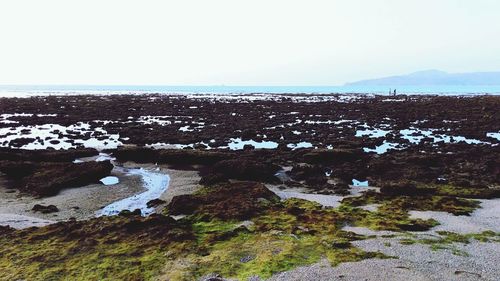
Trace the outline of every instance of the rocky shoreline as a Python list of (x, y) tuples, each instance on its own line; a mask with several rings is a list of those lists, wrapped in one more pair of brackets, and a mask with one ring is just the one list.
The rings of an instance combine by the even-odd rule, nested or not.
[[(0, 98), (0, 213), (0, 241), (4, 247), (0, 252), (1, 279), (150, 280), (348, 280), (387, 280), (406, 273), (409, 280), (493, 280), (500, 272), (486, 260), (495, 258), (492, 252), (475, 250), (484, 248), (497, 249), (500, 241), (500, 217), (494, 215), (500, 196), (500, 117), (497, 113), (500, 103), (499, 96), (458, 97), (426, 96), (362, 96), (353, 100), (334, 95), (310, 97), (279, 95), (258, 99), (243, 97), (231, 99), (198, 98), (152, 94), (148, 95)], [(155, 212), (150, 215), (125, 209), (117, 215), (94, 217), (104, 206), (145, 191), (141, 178), (124, 174), (117, 167), (157, 169), (170, 178), (167, 189), (147, 206)], [(118, 178), (114, 185), (105, 186), (99, 180), (111, 176)], [(438, 264), (431, 269), (424, 263), (438, 259)], [(418, 261), (407, 256), (412, 252), (419, 252)], [(475, 261), (478, 267), (463, 266), (468, 261)], [(434, 272), (448, 272), (433, 277)]]

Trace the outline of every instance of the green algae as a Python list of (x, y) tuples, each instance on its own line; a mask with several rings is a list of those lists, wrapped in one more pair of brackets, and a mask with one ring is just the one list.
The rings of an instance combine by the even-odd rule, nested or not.
[(407, 237), (400, 240), (399, 243), (405, 245), (421, 244), (429, 246), (431, 250), (435, 251), (442, 250), (447, 250), (451, 251), (454, 255), (465, 256), (469, 256), (466, 252), (455, 247), (456, 243), (465, 244), (469, 244), (473, 240), (485, 243), (494, 242), (500, 242), (500, 233), (496, 233), (492, 231), (486, 231), (479, 233), (474, 233), (462, 234), (446, 231), (437, 231), (438, 236), (430, 238), (420, 238), (416, 235), (412, 235), (408, 234)]
[[(373, 258), (390, 258), (378, 252), (366, 252), (352, 245), (352, 241), (373, 238), (342, 230), (345, 225), (363, 226), (376, 230), (390, 230), (403, 232), (409, 230), (427, 230), (439, 223), (434, 220), (410, 219), (408, 210), (436, 210), (447, 211), (457, 214), (470, 212), (479, 205), (474, 201), (447, 197), (442, 195), (412, 197), (408, 196), (386, 196), (369, 191), (358, 197), (345, 198), (339, 208), (326, 208), (316, 203), (300, 199), (276, 200), (262, 200), (259, 196), (266, 193), (258, 192), (255, 198), (240, 194), (247, 207), (258, 206), (260, 211), (249, 215), (244, 222), (237, 216), (217, 216), (204, 214), (208, 207), (214, 208), (220, 205), (193, 206), (198, 210), (176, 222), (163, 216), (159, 222), (151, 224), (149, 219), (140, 219), (133, 217), (101, 218), (79, 223), (86, 231), (77, 236), (64, 234), (66, 228), (72, 228), (64, 223), (60, 225), (61, 232), (49, 231), (50, 227), (20, 232), (15, 237), (0, 235), (0, 243), (5, 246), (0, 250), (0, 267), (7, 268), (0, 275), (0, 279), (87, 280), (155, 280), (160, 276), (159, 280), (193, 280), (211, 273), (217, 273), (226, 278), (244, 280), (253, 276), (268, 278), (274, 274), (327, 259), (332, 266), (345, 262)], [(428, 244), (437, 249), (445, 247), (449, 241), (459, 241), (462, 237), (444, 233), (446, 240), (437, 242), (421, 241), (409, 236), (400, 242)], [(211, 198), (213, 192), (220, 196), (221, 188), (211, 187), (203, 189), (194, 195), (198, 198)], [(498, 239), (498, 234), (488, 233), (465, 238), (488, 241)], [(368, 204), (379, 204), (377, 210), (370, 211), (359, 208)], [(221, 198), (221, 202), (234, 205), (238, 202)], [(144, 225), (134, 226), (134, 220), (138, 220)]]
[(35, 280), (148, 280), (157, 275), (165, 262), (162, 247), (152, 247), (145, 248), (139, 243), (134, 243), (130, 241), (113, 244), (100, 244), (90, 248), (80, 248), (77, 242), (53, 241), (47, 241), (40, 243), (17, 243), (13, 245), (8, 241), (1, 239), (0, 243), (5, 247), (1, 250), (0, 259), (0, 266), (2, 270), (0, 274), (0, 280), (16, 280), (20, 279)]
[[(274, 274), (292, 269), (298, 266), (311, 264), (327, 258), (333, 266), (346, 261), (356, 261), (368, 258), (389, 258), (381, 253), (366, 252), (351, 245), (351, 241), (365, 239), (366, 237), (340, 230), (345, 223), (345, 216), (332, 208), (322, 208), (319, 204), (299, 199), (290, 199), (271, 207), (262, 214), (254, 218), (243, 226), (239, 223), (232, 221), (228, 222), (221, 220), (199, 221), (193, 223), (193, 228), (199, 237), (200, 247), (205, 249), (200, 253), (191, 255), (181, 263), (174, 259), (168, 262), (169, 271), (165, 276), (172, 280), (196, 279), (209, 273), (216, 273), (227, 278), (243, 280), (253, 276), (268, 278)], [(216, 229), (219, 240), (215, 241), (210, 237)], [(194, 220), (192, 216), (185, 220)]]
[(482, 198), (487, 199), (496, 198), (500, 197), (500, 189), (487, 188), (467, 187), (458, 186), (449, 184), (443, 184), (441, 185), (434, 185), (431, 187), (435, 188), (437, 195), (448, 196), (460, 197), (467, 198)]
[(382, 204), (384, 209), (390, 209), (393, 211), (405, 212), (409, 210), (432, 211), (439, 211), (448, 212), (457, 215), (467, 215), (471, 213), (475, 210), (480, 207), (480, 202), (476, 200), (467, 199), (450, 196), (436, 195), (429, 195), (407, 196), (403, 195), (397, 196), (392, 196), (386, 195), (372, 191), (368, 191), (357, 197), (344, 198), (343, 203), (346, 205), (359, 207), (369, 204)]
[[(248, 221), (228, 220), (213, 218), (196, 214), (188, 216), (176, 222), (163, 219), (168, 226), (158, 231), (158, 235), (148, 236), (149, 219), (138, 218), (134, 216), (92, 220), (93, 226), (86, 226), (87, 222), (80, 222), (76, 228), (86, 230), (78, 236), (68, 235), (63, 232), (56, 232), (49, 227), (18, 232), (15, 239), (9, 236), (0, 236), (0, 242), (4, 246), (0, 253), (0, 266), (8, 269), (0, 273), (0, 279), (55, 280), (65, 279), (78, 280), (154, 280), (157, 276), (169, 280), (193, 280), (211, 273), (217, 273), (227, 278), (245, 280), (252, 276), (267, 278), (274, 274), (292, 269), (298, 266), (311, 264), (327, 258), (333, 266), (343, 262), (360, 260), (370, 258), (388, 258), (380, 253), (365, 252), (353, 246), (350, 242), (368, 238), (341, 230), (348, 218), (345, 213), (332, 208), (323, 208), (318, 204), (298, 199), (290, 199), (283, 202), (273, 203), (262, 213)], [(91, 231), (97, 227), (113, 229), (105, 234)], [(130, 221), (138, 220), (145, 225), (130, 229)], [(57, 230), (65, 230), (65, 223), (58, 225)], [(107, 227), (99, 226), (100, 222)], [(137, 232), (144, 228), (145, 232)]]
[(16, 280), (20, 279), (31, 280), (149, 280), (158, 275), (166, 260), (165, 253), (167, 246), (170, 251), (176, 251), (178, 255), (192, 246), (190, 230), (166, 217), (156, 215), (148, 218), (129, 215), (127, 216), (105, 217), (79, 222), (72, 221), (50, 225), (45, 227), (5, 231), (0, 237), (0, 269), (0, 280)]
[[(427, 230), (439, 224), (438, 222), (432, 219), (427, 220), (410, 218), (408, 210), (402, 207), (404, 203), (401, 198), (397, 198), (390, 200), (382, 200), (365, 193), (361, 198), (345, 198), (338, 210), (338, 211), (343, 213), (347, 219), (352, 225), (366, 227), (373, 230), (406, 231), (408, 230), (419, 231)], [(366, 204), (380, 204), (376, 211), (367, 211), (358, 207), (365, 205)]]
[(500, 233), (496, 233), (492, 231), (486, 231), (479, 233), (474, 233), (462, 234), (446, 231), (436, 231), (441, 236), (436, 239), (422, 239), (418, 241), (424, 244), (447, 244), (458, 243), (467, 244), (471, 242), (472, 240), (476, 240), (480, 242), (500, 242)]

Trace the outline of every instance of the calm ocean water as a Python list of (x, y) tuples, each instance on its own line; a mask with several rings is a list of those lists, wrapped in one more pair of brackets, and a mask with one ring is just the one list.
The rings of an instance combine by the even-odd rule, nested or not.
[[(180, 93), (219, 93), (223, 94), (260, 93), (289, 93), (293, 94), (306, 93), (310, 94), (347, 93), (388, 94), (391, 87), (383, 86), (275, 86), (151, 86), (129, 85), (108, 85), (104, 86), (92, 85), (48, 85), (26, 86), (17, 86), (13, 85), (5, 86), (0, 86), (0, 97), (16, 96), (21, 97), (25, 96), (59, 94), (111, 94), (115, 93), (119, 94), (128, 93), (167, 93), (171, 94)], [(487, 94), (500, 95), (500, 86), (436, 86), (412, 86), (398, 87), (397, 92), (401, 94), (440, 94), (444, 95), (467, 94)]]

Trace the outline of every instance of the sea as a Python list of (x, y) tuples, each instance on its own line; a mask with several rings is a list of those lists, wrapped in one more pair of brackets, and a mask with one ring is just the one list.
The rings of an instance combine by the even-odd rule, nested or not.
[(397, 87), (383, 86), (236, 86), (218, 85), (196, 86), (142, 85), (28, 85), (0, 85), (0, 97), (23, 97), (53, 95), (68, 95), (91, 94), (101, 95), (124, 94), (143, 94), (153, 93), (166, 94), (260, 94), (264, 93), (269, 94), (376, 94), (385, 95), (392, 94), (395, 88), (398, 94), (426, 94), (449, 95), (500, 95), (500, 85), (487, 85), (483, 86), (457, 85), (401, 86)]

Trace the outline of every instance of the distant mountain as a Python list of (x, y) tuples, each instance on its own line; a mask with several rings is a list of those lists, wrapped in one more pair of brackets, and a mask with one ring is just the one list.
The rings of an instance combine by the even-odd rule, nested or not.
[(363, 80), (346, 84), (346, 86), (393, 86), (391, 87), (400, 86), (421, 86), (444, 85), (458, 85), (462, 86), (478, 85), (488, 86), (493, 85), (500, 85), (500, 72), (484, 72), (462, 73), (449, 73), (437, 70), (428, 70), (412, 73), (407, 75), (386, 77), (377, 79)]

